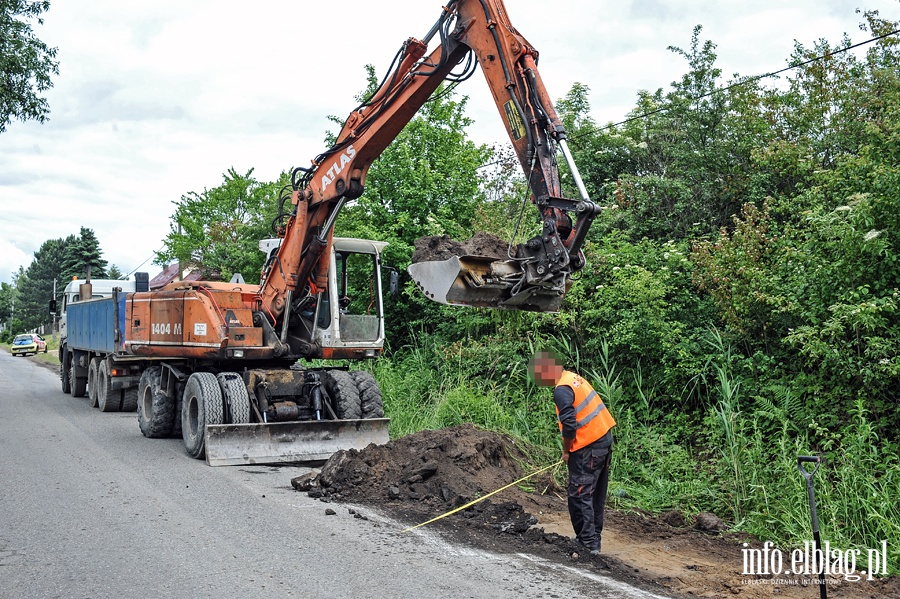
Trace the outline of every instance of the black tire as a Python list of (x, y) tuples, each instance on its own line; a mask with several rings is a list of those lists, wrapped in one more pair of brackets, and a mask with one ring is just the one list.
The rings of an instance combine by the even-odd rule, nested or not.
[(362, 415), (361, 405), (359, 392), (353, 379), (347, 371), (332, 370), (325, 372), (325, 387), (332, 401), (332, 406), (338, 419), (347, 420), (360, 419)]
[(138, 396), (139, 387), (130, 387), (120, 391), (121, 397), (120, 411), (125, 412), (135, 412), (137, 409), (139, 397)]
[(97, 392), (98, 408), (103, 412), (108, 412), (119, 411), (121, 406), (121, 392), (111, 390), (111, 379), (107, 361), (103, 359), (98, 366), (97, 385)]
[(61, 350), (61, 365), (60, 372), (61, 388), (62, 392), (67, 394), (71, 392), (71, 387), (69, 378), (70, 362), (70, 356), (65, 350)]
[(71, 358), (70, 363), (69, 377), (70, 385), (70, 391), (72, 396), (78, 398), (86, 396), (87, 382), (87, 378), (77, 377), (76, 370), (75, 360)]
[(176, 383), (175, 398), (174, 397), (175, 407), (173, 422), (173, 426), (171, 436), (174, 438), (182, 438), (182, 411), (184, 391), (186, 386), (186, 382), (179, 382)]
[(175, 401), (162, 393), (160, 385), (161, 366), (153, 366), (143, 371), (138, 389), (138, 420), (140, 429), (143, 435), (148, 438), (163, 438), (171, 436), (175, 419)]
[(230, 424), (242, 424), (250, 422), (250, 400), (248, 390), (242, 378), (238, 373), (219, 373), (216, 377), (221, 389), (225, 408), (224, 422)]
[(384, 417), (383, 402), (381, 391), (376, 381), (372, 375), (365, 371), (354, 371), (350, 373), (355, 383), (360, 395), (361, 405), (361, 413), (363, 419)]
[(186, 451), (192, 457), (198, 459), (205, 457), (205, 429), (208, 424), (221, 424), (223, 420), (223, 402), (221, 389), (215, 375), (211, 373), (197, 372), (190, 376), (185, 387), (181, 418), (182, 422), (182, 437)]
[(97, 407), (98, 389), (98, 371), (101, 358), (96, 357), (91, 359), (88, 370), (87, 389), (87, 394), (89, 401), (91, 407)]

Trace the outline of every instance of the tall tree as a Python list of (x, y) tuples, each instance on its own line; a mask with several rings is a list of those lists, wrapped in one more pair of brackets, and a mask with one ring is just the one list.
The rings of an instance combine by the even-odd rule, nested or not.
[(127, 278), (125, 274), (120, 271), (119, 267), (115, 264), (111, 264), (108, 269), (107, 274), (107, 278), (111, 279), (122, 280), (126, 280)]
[[(716, 66), (715, 44), (700, 39), (702, 27), (696, 26), (687, 49), (672, 46), (668, 49), (687, 60), (689, 69), (680, 79), (673, 82), (670, 91), (640, 92), (637, 104), (624, 124), (598, 129), (587, 115), (586, 87), (577, 83), (559, 105), (563, 120), (571, 130), (572, 147), (589, 190), (607, 204), (624, 210), (609, 211), (602, 221), (628, 231), (631, 238), (685, 239), (693, 235), (713, 233), (721, 226), (731, 226), (731, 216), (739, 213), (742, 203), (749, 199), (760, 205), (765, 195), (755, 187), (752, 153), (771, 138), (771, 129), (762, 118), (760, 107), (763, 95), (756, 81), (730, 87), (722, 85), (721, 72)], [(602, 233), (603, 227), (599, 222), (595, 234)]]
[(93, 230), (85, 227), (81, 227), (79, 236), (66, 244), (66, 253), (63, 263), (63, 274), (68, 278), (105, 278), (107, 261), (102, 258), (102, 251)]
[(18, 271), (12, 274), (12, 284), (8, 285), (4, 282), (0, 288), (0, 316), (5, 315), (2, 321), (6, 326), (3, 332), (2, 338), (7, 342), (11, 341), (13, 336), (24, 331), (25, 327), (19, 315), (19, 297), (18, 288), (26, 279), (25, 269), (20, 265)]
[(247, 282), (258, 279), (265, 257), (258, 249), (258, 240), (273, 236), (270, 225), (277, 212), (277, 191), (287, 181), (284, 174), (279, 183), (260, 182), (253, 175), (253, 168), (241, 175), (231, 167), (224, 175), (222, 185), (199, 192), (189, 192), (175, 202), (176, 209), (171, 218), (170, 231), (164, 240), (164, 249), (156, 254), (155, 262), (163, 266), (177, 260), (186, 266), (203, 271), (203, 277), (218, 276), (228, 281), (234, 273), (241, 273)]
[(16, 289), (13, 285), (2, 281), (0, 284), (0, 324), (8, 324), (12, 315), (13, 305)]
[[(768, 95), (766, 119), (773, 123), (778, 136), (754, 152), (756, 175), (772, 194), (761, 210), (748, 205), (732, 228), (722, 230), (716, 241), (695, 244), (696, 281), (713, 296), (727, 329), (740, 340), (745, 354), (772, 356), (780, 368), (769, 368), (765, 376), (773, 379), (780, 375), (809, 402), (809, 412), (825, 425), (839, 427), (843, 415), (829, 408), (858, 400), (876, 417), (880, 435), (896, 439), (898, 389), (900, 378), (900, 304), (896, 281), (900, 280), (900, 191), (900, 169), (897, 148), (900, 141), (900, 78), (896, 66), (900, 56), (900, 40), (886, 36), (869, 47), (864, 61), (821, 40), (811, 51), (798, 46), (793, 59), (799, 63), (786, 90)], [(864, 29), (881, 36), (897, 30), (897, 22), (880, 20), (874, 12), (866, 12)]]
[(19, 297), (18, 308), (19, 317), (28, 328), (35, 328), (49, 321), (48, 314), (48, 302), (53, 296), (53, 281), (57, 280), (57, 300), (61, 296), (68, 279), (62, 272), (62, 265), (66, 257), (69, 245), (75, 240), (75, 236), (70, 236), (66, 239), (53, 239), (45, 241), (35, 253), (33, 261), (25, 271), (25, 275), (17, 283)]
[(22, 121), (33, 119), (43, 123), (49, 112), (48, 101), (39, 95), (52, 87), (51, 75), (58, 74), (58, 62), (54, 60), (58, 49), (49, 47), (34, 35), (31, 22), (43, 23), (42, 14), (49, 9), (50, 0), (3, 0), (0, 4), (0, 133), (4, 132), (8, 124), (15, 119)]

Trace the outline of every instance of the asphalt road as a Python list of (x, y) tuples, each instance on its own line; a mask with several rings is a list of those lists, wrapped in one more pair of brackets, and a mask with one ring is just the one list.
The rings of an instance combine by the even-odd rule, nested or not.
[[(185, 454), (180, 440), (148, 440), (141, 435), (135, 414), (103, 413), (60, 391), (57, 375), (38, 363), (0, 351), (0, 598), (261, 598), (375, 598), (488, 597), (492, 599), (532, 597), (653, 597), (596, 575), (516, 555), (496, 555), (447, 544), (429, 531), (400, 534), (407, 523), (394, 522), (363, 508), (368, 520), (351, 517), (346, 506), (323, 504), (291, 489), (291, 478), (309, 470), (301, 467), (209, 467)], [(333, 507), (338, 515), (325, 515), (326, 507)]]

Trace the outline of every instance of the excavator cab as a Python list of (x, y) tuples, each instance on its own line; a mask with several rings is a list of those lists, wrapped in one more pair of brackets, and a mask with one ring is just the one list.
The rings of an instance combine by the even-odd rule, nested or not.
[[(324, 460), (339, 449), (362, 449), (371, 443), (382, 444), (389, 440), (389, 419), (384, 417), (380, 392), (374, 379), (365, 371), (319, 366), (307, 367), (299, 362), (287, 369), (255, 368), (241, 373), (257, 416), (250, 421), (206, 425), (205, 456), (209, 466)], [(362, 360), (375, 358), (381, 353), (385, 336), (381, 278), (381, 252), (388, 243), (368, 240), (334, 237), (329, 262), (327, 288), (296, 303), (292, 326), (284, 332), (284, 338), (292, 350), (298, 347), (307, 348), (304, 357), (344, 360)], [(260, 241), (260, 249), (272, 256), (277, 253), (280, 239)]]
[[(386, 242), (352, 238), (334, 237), (331, 252), (326, 258), (329, 262), (327, 287), (316, 294), (293, 298), (288, 328), (282, 332), (283, 341), (290, 345), (292, 355), (308, 358), (364, 359), (378, 357), (385, 340), (383, 296), (381, 269), (381, 252), (387, 246)], [(281, 239), (263, 239), (259, 245), (261, 250), (267, 253), (270, 261), (276, 260)]]
[(313, 335), (315, 343), (326, 352), (336, 352), (348, 357), (373, 358), (380, 354), (385, 338), (380, 261), (380, 253), (388, 243), (368, 240), (336, 237), (333, 241), (333, 250), (330, 257), (329, 288), (321, 294), (316, 309), (316, 327)]

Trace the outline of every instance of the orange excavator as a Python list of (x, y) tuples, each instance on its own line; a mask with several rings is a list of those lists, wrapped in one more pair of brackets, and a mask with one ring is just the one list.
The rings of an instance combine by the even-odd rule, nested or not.
[[(276, 238), (259, 244), (268, 255), (260, 285), (214, 282), (175, 282), (160, 290), (118, 294), (109, 300), (117, 305), (112, 352), (73, 347), (64, 352), (63, 375), (71, 388), (107, 393), (137, 388), (139, 425), (146, 437), (181, 435), (188, 453), (213, 465), (324, 459), (336, 450), (387, 441), (387, 424), (377, 383), (367, 372), (324, 367), (302, 368), (298, 359), (373, 359), (381, 353), (384, 337), (380, 265), (383, 242), (333, 237), (333, 229), (344, 205), (364, 193), (367, 169), (446, 79), (462, 80), (481, 67), (524, 173), (542, 222), (542, 233), (517, 247), (516, 255), (503, 259), (480, 256), (458, 256), (445, 261), (413, 263), (408, 272), (428, 298), (449, 304), (537, 311), (557, 311), (570, 283), (570, 275), (585, 265), (581, 247), (598, 208), (589, 198), (566, 143), (566, 133), (537, 70), (538, 52), (512, 25), (501, 0), (450, 0), (422, 40), (410, 38), (402, 45), (386, 77), (370, 98), (351, 112), (332, 147), (315, 158), (311, 167), (294, 169), (289, 194), (282, 195)], [(560, 155), (568, 163), (581, 197), (571, 200), (562, 196), (557, 162)], [(78, 384), (93, 372), (96, 384)]]

